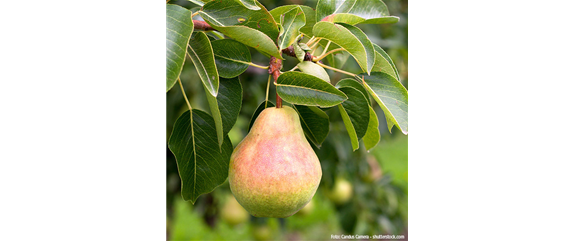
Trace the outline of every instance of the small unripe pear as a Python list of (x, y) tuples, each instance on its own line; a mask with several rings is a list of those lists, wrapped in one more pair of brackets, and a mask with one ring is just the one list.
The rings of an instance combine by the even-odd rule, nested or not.
[(242, 223), (246, 222), (249, 218), (249, 214), (247, 212), (236, 200), (232, 195), (229, 195), (226, 202), (222, 208), (220, 213), (221, 217), (224, 221), (232, 226)]
[(272, 237), (272, 231), (267, 225), (264, 225), (260, 226), (254, 227), (253, 232), (254, 239), (259, 241), (270, 240)]
[(313, 198), (309, 203), (298, 212), (296, 213), (299, 215), (304, 216), (308, 215), (313, 211), (314, 207), (314, 203)]
[(328, 197), (336, 204), (340, 205), (346, 203), (351, 197), (353, 192), (353, 188), (350, 182), (346, 180), (341, 178), (337, 178), (334, 185), (333, 189), (329, 192)]
[(284, 218), (293, 215), (307, 204), (315, 194), (322, 176), (321, 166), (315, 153), (306, 139), (301, 126), (297, 112), (289, 107), (285, 106), (281, 108), (270, 107), (262, 111), (255, 121), (249, 133), (235, 149), (232, 154), (229, 169), (229, 182), (232, 193), (240, 204), (252, 215), (258, 217), (265, 217)]

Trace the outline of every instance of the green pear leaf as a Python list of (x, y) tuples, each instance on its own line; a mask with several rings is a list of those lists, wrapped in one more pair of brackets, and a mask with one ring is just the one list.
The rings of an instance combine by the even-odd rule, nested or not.
[(176, 159), (179, 174), (182, 182), (181, 193), (184, 200), (194, 203), (200, 195), (211, 192), (218, 186), (225, 182), (228, 176), (229, 162), (233, 149), (230, 139), (226, 136), (220, 150), (218, 143), (214, 119), (206, 113), (195, 108), (193, 111), (187, 111), (178, 118), (175, 124), (168, 143), (168, 147), (174, 155)]
[(374, 72), (370, 75), (362, 74), (358, 76), (362, 81), (366, 89), (379, 105), (383, 111), (387, 120), (387, 125), (390, 132), (394, 124), (406, 135), (408, 134), (408, 93), (405, 87), (395, 78), (387, 73), (379, 72)]
[(278, 44), (280, 49), (284, 49), (292, 45), (296, 40), (299, 35), (299, 29), (305, 25), (305, 16), (302, 9), (300, 7), (296, 7), (286, 12), (280, 16), (280, 25), (283, 27), (284, 31), (279, 37)]
[(300, 72), (289, 71), (281, 74), (277, 80), (276, 87), (277, 94), (284, 100), (293, 104), (310, 106), (331, 107), (341, 103), (347, 99), (347, 96), (342, 92), (323, 80), (311, 75)]
[(213, 0), (188, 0), (188, 1), (200, 6), (202, 6), (206, 3), (211, 1)]
[(339, 110), (348, 133), (351, 139), (351, 143), (354, 151), (359, 148), (359, 140), (366, 134), (369, 122), (370, 115), (369, 110), (370, 106), (362, 93), (358, 90), (354, 88), (350, 87), (342, 87), (338, 89), (347, 95), (349, 99), (337, 106)]
[(399, 21), (399, 18), (394, 16), (390, 16), (388, 9), (384, 2), (380, 0), (326, 0), (318, 0), (316, 10), (317, 8), (316, 22), (323, 21), (346, 23), (352, 25), (361, 23), (364, 24), (376, 24), (395, 23)]
[(303, 33), (309, 37), (313, 36), (312, 30), (316, 22), (315, 18), (315, 10), (308, 6), (302, 5), (284, 5), (286, 6), (281, 6), (274, 9), (270, 11), (270, 13), (273, 17), (276, 22), (280, 24), (280, 21), (281, 15), (293, 9), (298, 7), (302, 9), (304, 13), (305, 17), (305, 24), (301, 29), (300, 27), (299, 32)]
[[(293, 44), (294, 52), (296, 56), (296, 58), (300, 61), (298, 62), (303, 62), (305, 57), (306, 53), (301, 47), (301, 45), (297, 44)], [(302, 45), (306, 46), (305, 44)], [(309, 62), (308, 60), (307, 62)]]
[(219, 39), (211, 42), (213, 48), (216, 66), (220, 77), (227, 78), (231, 78), (236, 77), (245, 71), (248, 67), (251, 60), (251, 55), (248, 48), (243, 44), (232, 39)]
[(209, 22), (212, 27), (223, 26), (245, 26), (262, 32), (272, 39), (277, 39), (279, 32), (277, 24), (269, 12), (260, 3), (256, 2), (254, 3), (261, 8), (258, 10), (247, 9), (244, 5), (235, 0), (220, 0), (216, 1), (212, 1), (205, 4), (200, 12), (200, 14), (204, 20)]
[(188, 53), (196, 69), (199, 76), (202, 81), (205, 88), (209, 94), (213, 96), (217, 96), (218, 92), (219, 80), (219, 75), (216, 66), (214, 56), (213, 49), (210, 42), (208, 36), (203, 32), (196, 32), (192, 34), (189, 44), (189, 49)]
[(388, 74), (394, 77), (398, 80), (400, 81), (399, 75), (395, 65), (389, 55), (379, 46), (375, 44), (373, 44), (375, 51), (376, 58), (375, 59), (375, 63), (372, 70), (374, 72), (383, 72)]
[(330, 80), (329, 76), (323, 67), (320, 66), (316, 64), (311, 61), (303, 61), (298, 64), (297, 67), (304, 73), (310, 74), (319, 78), (327, 82), (327, 83), (331, 83)]
[(235, 124), (241, 108), (242, 98), (242, 87), (238, 76), (230, 79), (220, 78), (219, 91), (217, 97), (206, 95), (215, 124), (217, 133), (218, 142), (220, 146), (222, 145), (224, 138)]
[(185, 61), (186, 50), (189, 40), (194, 28), (191, 16), (192, 13), (188, 10), (179, 6), (171, 4), (167, 4), (166, 7), (166, 79), (167, 85), (166, 92), (172, 88), (179, 77)]
[(277, 57), (282, 59), (280, 51), (274, 43), (279, 34), (279, 28), (271, 15), (260, 3), (256, 2), (260, 9), (256, 11), (248, 9), (234, 0), (221, 0), (219, 1), (213, 1), (205, 4), (199, 13), (203, 19), (215, 29), (225, 35), (259, 51), (264, 54)]
[(258, 2), (255, 0), (234, 0), (237, 2), (241, 4), (245, 7), (251, 10), (259, 10), (262, 8), (257, 5)]
[(369, 103), (370, 104), (369, 98), (369, 94), (368, 93), (363, 86), (363, 85), (356, 80), (351, 78), (346, 78), (341, 80), (334, 86), (339, 89), (343, 87), (350, 87), (354, 88), (358, 90), (363, 94), (365, 98)]
[(365, 146), (367, 150), (369, 150), (376, 146), (379, 143), (380, 139), (380, 132), (378, 127), (379, 125), (378, 118), (372, 106), (369, 106), (369, 112), (370, 114), (369, 121), (366, 133), (362, 139)]
[(311, 106), (293, 105), (293, 109), (296, 110), (299, 115), (302, 128), (307, 137), (316, 147), (320, 148), (323, 142), (327, 136), (329, 132), (329, 118), (327, 114), (323, 111), (317, 107)]
[(375, 61), (375, 51), (373, 46), (367, 35), (358, 28), (354, 26), (342, 23), (338, 24), (327, 22), (319, 22), (313, 27), (313, 32), (316, 37), (320, 37), (331, 41), (350, 53), (355, 59), (364, 72), (370, 73)]

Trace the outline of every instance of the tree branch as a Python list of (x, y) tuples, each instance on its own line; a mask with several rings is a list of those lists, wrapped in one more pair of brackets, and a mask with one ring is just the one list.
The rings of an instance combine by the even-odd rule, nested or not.
[[(281, 73), (280, 71), (282, 67), (282, 60), (277, 58), (273, 56), (271, 56), (270, 61), (268, 73), (272, 75), (274, 80), (275, 85), (276, 84), (278, 78)], [(282, 100), (278, 94), (276, 94), (276, 108), (282, 108)]]
[(194, 29), (197, 29), (205, 31), (211, 31), (216, 30), (209, 25), (209, 24), (204, 21), (198, 20), (192, 20), (194, 25)]

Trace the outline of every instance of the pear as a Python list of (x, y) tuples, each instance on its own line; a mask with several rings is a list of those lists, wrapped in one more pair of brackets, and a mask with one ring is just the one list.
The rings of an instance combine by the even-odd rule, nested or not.
[(260, 217), (284, 218), (293, 215), (306, 205), (313, 197), (318, 187), (322, 175), (321, 166), (317, 156), (306, 139), (299, 120), (297, 112), (289, 107), (285, 106), (281, 108), (270, 107), (262, 111), (255, 121), (249, 133), (233, 151), (229, 167), (229, 182), (231, 191), (239, 203), (253, 216)]
[(333, 189), (329, 191), (327, 195), (336, 205), (341, 205), (347, 202), (352, 196), (353, 191), (353, 187), (351, 183), (345, 179), (341, 178), (337, 178), (334, 185)]

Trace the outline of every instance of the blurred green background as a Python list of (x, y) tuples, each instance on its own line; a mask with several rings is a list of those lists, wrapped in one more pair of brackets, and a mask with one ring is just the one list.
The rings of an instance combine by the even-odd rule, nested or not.
[[(362, 145), (360, 149), (353, 153), (349, 138), (337, 108), (323, 109), (330, 117), (330, 132), (320, 149), (314, 148), (322, 164), (323, 176), (320, 186), (310, 205), (291, 217), (283, 219), (271, 218), (256, 218), (247, 214), (233, 199), (227, 181), (213, 192), (200, 196), (195, 204), (183, 201), (180, 192), (180, 181), (174, 156), (167, 147), (167, 139), (176, 120), (187, 108), (180, 89), (176, 86), (167, 93), (167, 134), (166, 139), (167, 165), (167, 213), (167, 240), (331, 240), (331, 235), (354, 234), (376, 235), (383, 234), (405, 235), (407, 241), (408, 217), (408, 137), (403, 135), (395, 126), (389, 134), (382, 110), (377, 106), (376, 102), (372, 102), (379, 118), (381, 137), (380, 143), (368, 153)], [(395, 24), (375, 25), (363, 24), (356, 25), (369, 36), (370, 40), (383, 48), (392, 58), (399, 72), (403, 85), (408, 88), (408, 1), (384, 0), (391, 15), (400, 17), (400, 21)], [(247, 133), (249, 121), (257, 106), (264, 100), (268, 75), (265, 70), (250, 67), (240, 77), (243, 88), (243, 101), (241, 111), (237, 121), (229, 135), (235, 147)], [(193, 107), (209, 112), (208, 104), (199, 78), (191, 61), (187, 60), (180, 77)], [(281, 1), (259, 0), (269, 10), (281, 5), (296, 4), (306, 5), (315, 8), (317, 0), (299, 0)], [(350, 58), (344, 63), (343, 70), (356, 73), (362, 72), (354, 59)], [(252, 62), (262, 65), (268, 65), (268, 58), (252, 49)], [(196, 11), (197, 6), (185, 0), (179, 0), (170, 2)], [(283, 72), (297, 64), (296, 59), (288, 57), (284, 64)], [(328, 70), (333, 84), (346, 76)], [(269, 95), (271, 100), (275, 103), (275, 91), (271, 86)]]

